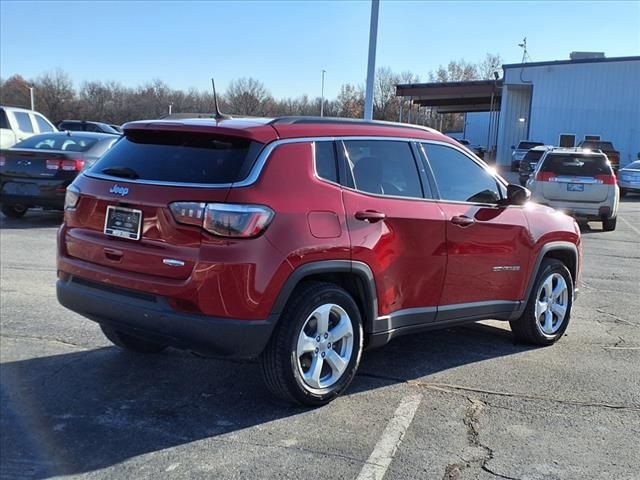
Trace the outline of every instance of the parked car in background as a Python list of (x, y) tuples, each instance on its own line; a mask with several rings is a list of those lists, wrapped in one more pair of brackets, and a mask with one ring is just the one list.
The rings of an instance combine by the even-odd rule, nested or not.
[(620, 188), (620, 194), (622, 198), (628, 193), (636, 193), (640, 194), (640, 159), (639, 159), (621, 168), (618, 173), (618, 184)]
[(518, 171), (519, 173), (519, 181), (522, 186), (525, 186), (530, 176), (533, 172), (538, 162), (544, 153), (554, 147), (549, 145), (545, 145), (541, 146), (537, 146), (532, 148), (528, 151), (520, 162)]
[(468, 150), (435, 130), (402, 124), (341, 119), (286, 117), (276, 118), (147, 121), (125, 124), (125, 136), (67, 189), (65, 220), (58, 233), (57, 296), (62, 305), (99, 323), (106, 337), (121, 349), (150, 354), (174, 346), (208, 355), (259, 359), (267, 386), (278, 396), (289, 401), (315, 406), (329, 403), (349, 386), (357, 370), (364, 347), (382, 346), (396, 336), (488, 318), (509, 321), (516, 340), (546, 346), (560, 339), (567, 327), (581, 267), (580, 229), (572, 218), (528, 201), (528, 190), (508, 183)]
[(53, 132), (33, 136), (8, 149), (0, 149), (0, 200), (1, 210), (7, 217), (20, 218), (32, 207), (41, 207), (48, 209), (63, 210), (66, 188), (82, 170), (89, 167), (120, 138), (110, 134), (89, 133)]
[(120, 134), (124, 133), (121, 127), (121, 126), (113, 124), (108, 125), (113, 129)]
[(511, 149), (513, 150), (512, 154), (511, 171), (516, 172), (519, 168), (520, 162), (531, 148), (544, 145), (542, 142), (525, 140), (519, 142), (517, 146), (512, 146)]
[(53, 132), (57, 131), (56, 127), (43, 115), (37, 112), (30, 110), (16, 107), (0, 106), (0, 149), (8, 148), (23, 140), (39, 133)]
[(62, 131), (79, 131), (103, 133), (118, 135), (122, 133), (106, 123), (80, 120), (64, 120), (58, 124), (58, 129)]
[(545, 153), (538, 164), (533, 177), (527, 184), (532, 193), (534, 200), (541, 204), (550, 206), (586, 220), (598, 220), (602, 221), (604, 231), (615, 231), (620, 194), (615, 175), (606, 155), (602, 152), (575, 148), (553, 148)]
[(599, 150), (606, 155), (615, 173), (619, 169), (620, 159), (620, 152), (616, 150), (611, 141), (607, 141), (599, 140), (584, 140), (578, 144), (579, 148), (594, 150)]
[(479, 145), (475, 145), (471, 144), (468, 140), (464, 139), (455, 139), (457, 142), (463, 145), (468, 148), (475, 153), (478, 157), (483, 158), (486, 151), (485, 148)]

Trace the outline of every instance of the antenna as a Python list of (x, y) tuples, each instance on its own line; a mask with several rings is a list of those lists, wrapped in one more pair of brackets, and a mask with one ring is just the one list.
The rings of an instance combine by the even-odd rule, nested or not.
[(214, 114), (215, 112), (214, 119), (219, 120), (231, 118), (229, 115), (222, 114), (219, 109), (214, 79), (212, 77), (211, 79), (213, 92), (214, 100)]
[(523, 54), (522, 58), (521, 63), (525, 63), (528, 61), (526, 60), (531, 61), (531, 58), (528, 53), (527, 48), (527, 39), (528, 38), (524, 37), (522, 43), (518, 44), (519, 47), (523, 48)]

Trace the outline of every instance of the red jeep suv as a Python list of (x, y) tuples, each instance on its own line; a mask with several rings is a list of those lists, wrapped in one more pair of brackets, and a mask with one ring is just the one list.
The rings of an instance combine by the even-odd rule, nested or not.
[(94, 166), (79, 176), (67, 190), (64, 222), (58, 233), (58, 299), (62, 305), (96, 322), (112, 343), (133, 351), (151, 353), (172, 346), (208, 355), (237, 358), (259, 358), (269, 390), (285, 399), (309, 405), (324, 405), (345, 390), (354, 377), (364, 348), (378, 347), (400, 335), (482, 319), (507, 319), (517, 340), (540, 345), (553, 344), (567, 328), (581, 263), (580, 231), (571, 217), (528, 201), (529, 193), (523, 186), (507, 184), (464, 146), (433, 130), (409, 125), (332, 119), (286, 117), (273, 119), (198, 119), (179, 121), (144, 121), (125, 124), (123, 137)]

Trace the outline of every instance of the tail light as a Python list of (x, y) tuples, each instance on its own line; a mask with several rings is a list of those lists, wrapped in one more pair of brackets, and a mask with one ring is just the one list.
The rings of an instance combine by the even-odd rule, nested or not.
[(198, 226), (215, 235), (230, 238), (254, 238), (264, 232), (271, 222), (274, 216), (273, 210), (265, 206), (257, 205), (211, 203), (207, 204), (198, 202), (176, 202), (169, 205), (175, 220), (179, 223)]
[(50, 170), (76, 171), (81, 171), (84, 166), (84, 160), (78, 159), (46, 159), (46, 168)]
[(0, 155), (0, 167), (1, 167), (5, 166), (6, 162), (6, 158), (4, 156)]
[(64, 209), (66, 210), (75, 208), (79, 200), (81, 191), (73, 185), (69, 185), (66, 190), (65, 196)]
[(615, 185), (616, 183), (616, 179), (615, 175), (596, 175), (596, 181), (603, 184), (608, 185)]
[(554, 173), (550, 172), (547, 172), (541, 171), (536, 174), (535, 179), (537, 181), (545, 182), (546, 181), (555, 181), (556, 177)]

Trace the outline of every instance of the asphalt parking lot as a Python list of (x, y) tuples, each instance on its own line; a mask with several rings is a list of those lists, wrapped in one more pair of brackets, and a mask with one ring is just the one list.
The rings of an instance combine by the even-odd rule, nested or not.
[(583, 227), (585, 260), (580, 294), (566, 336), (551, 348), (534, 348), (513, 344), (507, 324), (490, 322), (400, 338), (384, 348), (365, 353), (359, 373), (348, 393), (325, 408), (311, 410), (274, 403), (262, 386), (258, 365), (199, 358), (173, 349), (154, 356), (127, 354), (108, 344), (95, 324), (58, 306), (55, 296), (55, 234), (62, 215), (48, 212), (31, 212), (21, 221), (0, 218), (1, 264), (1, 360), (0, 478), (45, 478), (57, 475), (92, 478), (242, 478), (405, 479), (640, 479), (640, 202), (640, 195), (623, 200), (616, 232), (603, 233), (598, 223)]

